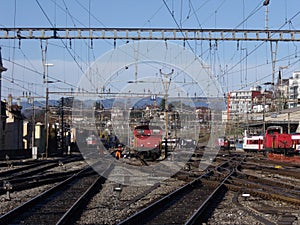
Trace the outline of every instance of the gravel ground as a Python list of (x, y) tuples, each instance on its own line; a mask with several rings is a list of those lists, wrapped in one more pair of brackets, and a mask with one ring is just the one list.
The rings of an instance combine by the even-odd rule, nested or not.
[[(21, 160), (17, 160), (11, 161), (11, 166), (0, 167), (0, 172), (2, 172), (12, 170), (18, 168), (24, 167), (24, 165), (18, 165), (18, 163), (23, 162), (27, 162), (36, 161), (36, 162), (40, 161), (40, 159), (36, 160), (30, 159), (23, 159)], [(81, 166), (81, 164), (86, 164), (86, 162), (84, 161), (78, 161), (76, 162), (68, 163), (61, 167), (57, 167), (53, 169), (53, 171), (57, 171), (62, 168), (66, 168), (68, 169), (74, 167), (75, 167), (76, 170), (76, 166)], [(1, 161), (1, 163), (6, 163), (6, 161)], [(53, 160), (58, 159), (56, 158), (50, 158)]]
[(296, 179), (292, 177), (283, 176), (275, 173), (271, 174), (270, 173), (259, 170), (258, 171), (246, 169), (245, 169), (241, 171), (243, 172), (243, 173), (251, 175), (260, 177), (266, 180), (282, 182), (283, 183), (291, 185), (291, 186), (300, 187), (300, 180)]
[[(153, 201), (169, 193), (175, 189), (185, 184), (185, 181), (183, 181), (171, 178), (163, 182), (156, 188), (144, 197), (132, 203), (131, 200), (137, 196), (152, 188), (151, 186), (123, 186), (121, 191), (115, 191), (116, 184), (108, 180), (103, 186), (102, 190), (92, 199), (82, 214), (80, 218), (76, 223), (77, 225), (88, 224), (104, 224), (106, 225), (115, 224), (133, 214)], [(213, 212), (211, 217), (206, 224), (265, 224), (260, 220), (255, 217), (264, 218), (276, 224), (282, 220), (285, 215), (290, 216), (294, 216), (295, 220), (291, 225), (300, 225), (300, 208), (286, 204), (282, 202), (266, 200), (256, 197), (243, 198), (240, 193), (228, 191), (223, 200)], [(48, 189), (56, 184), (50, 184), (28, 190), (10, 193), (11, 200), (7, 200), (7, 195), (0, 196), (0, 215), (1, 215)], [(84, 161), (71, 163), (52, 169), (51, 172), (58, 172), (75, 170), (83, 167), (87, 165)], [(270, 179), (279, 179), (291, 184), (299, 184), (298, 181), (281, 177), (273, 177)], [(258, 173), (253, 171), (247, 171), (247, 173), (258, 175)], [(263, 177), (267, 174), (261, 174)]]
[[(185, 182), (172, 179), (166, 181), (158, 188), (153, 191), (145, 197), (136, 202), (131, 204), (127, 207), (120, 208), (118, 207), (131, 198), (145, 191), (148, 187), (124, 187), (121, 193), (114, 191), (115, 184), (110, 182), (105, 184), (102, 191), (96, 196), (92, 200), (84, 211), (81, 217), (77, 222), (76, 225), (89, 224), (103, 224), (108, 225), (117, 223), (133, 214), (137, 211), (156, 199), (160, 198), (173, 190), (177, 187), (182, 186)], [(300, 208), (280, 202), (272, 201), (250, 196), (250, 198), (245, 199), (239, 193), (228, 191), (223, 200), (213, 212), (210, 219), (207, 222), (207, 224), (231, 224), (241, 225), (246, 224), (258, 224), (264, 225), (264, 219), (273, 222), (275, 225), (279, 223), (284, 215), (288, 215), (295, 216), (295, 221), (291, 225), (300, 225)]]
[[(300, 208), (291, 205), (276, 201), (265, 200), (257, 197), (251, 197), (244, 199), (241, 194), (229, 191), (225, 195), (224, 199), (214, 211), (211, 217), (206, 224), (216, 225), (217, 224), (234, 224), (239, 225), (254, 224), (261, 225), (266, 224), (253, 216), (255, 215), (259, 217), (264, 218), (276, 224), (280, 221), (283, 215), (292, 215), (297, 218), (291, 225), (300, 225)], [(237, 202), (235, 203), (234, 198), (237, 198)]]
[(10, 195), (10, 200), (7, 200), (7, 195), (2, 195), (0, 201), (0, 215), (2, 215), (16, 207), (21, 205), (35, 196), (43, 192), (52, 187), (56, 183), (49, 185), (45, 185), (27, 190), (15, 192), (12, 192)]
[(237, 205), (232, 202), (233, 196), (234, 198), (234, 193), (229, 191), (225, 195), (223, 200), (218, 206), (213, 213), (213, 214), (209, 220), (208, 220), (207, 224), (231, 224), (229, 225), (236, 224), (263, 224), (251, 216), (250, 217), (248, 212), (242, 209)]
[[(8, 200), (7, 195), (8, 194), (2, 195), (0, 197), (0, 215), (2, 215), (16, 207), (24, 203), (32, 198), (37, 195), (47, 190), (57, 184), (58, 183), (52, 183), (54, 184), (45, 185), (27, 190), (14, 192), (10, 193), (10, 200)], [(74, 162), (66, 164), (65, 165), (56, 167), (50, 170), (47, 171), (50, 173), (55, 172), (70, 171), (79, 169), (87, 165), (84, 161), (76, 161), (78, 162)]]
[(152, 187), (146, 186), (139, 187), (133, 186), (123, 187), (121, 192), (114, 191), (116, 184), (108, 181), (103, 187), (103, 189), (93, 198), (84, 211), (81, 217), (77, 222), (76, 225), (89, 224), (115, 224), (131, 215), (140, 209), (154, 200), (160, 198), (165, 195), (169, 193), (180, 186), (184, 185), (186, 183), (183, 181), (179, 181), (175, 179), (171, 179), (166, 181), (143, 198), (126, 207), (120, 208), (122, 206), (126, 205), (126, 202), (137, 195), (142, 193)]
[[(9, 161), (9, 164), (6, 165), (8, 166), (0, 167), (0, 172), (2, 172), (12, 170), (16, 168), (19, 168), (24, 166), (22, 165), (18, 165), (18, 163), (25, 162), (29, 162), (33, 160), (31, 159), (21, 159), (23, 160), (19, 160)], [(2, 161), (0, 162), (5, 164), (8, 162), (4, 161)]]
[(55, 167), (47, 171), (52, 172), (57, 172), (70, 171), (77, 170), (83, 168), (83, 167), (89, 165), (84, 161), (74, 161), (76, 162), (67, 163), (60, 166)]

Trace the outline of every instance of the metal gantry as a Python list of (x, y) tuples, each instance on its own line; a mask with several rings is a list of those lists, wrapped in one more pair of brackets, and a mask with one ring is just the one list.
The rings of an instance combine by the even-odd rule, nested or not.
[(286, 42), (295, 41), (300, 41), (300, 30), (280, 30), (258, 29), (196, 29), (156, 28), (66, 28), (28, 28), (24, 27), (16, 28), (6, 28), (0, 27), (0, 39), (39, 39), (43, 40), (50, 39), (93, 39), (134, 40), (199, 40), (222, 41), (282, 41)]

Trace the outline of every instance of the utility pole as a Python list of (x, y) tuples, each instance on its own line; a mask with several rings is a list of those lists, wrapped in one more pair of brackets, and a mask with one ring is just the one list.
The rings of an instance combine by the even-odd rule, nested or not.
[(262, 90), (261, 92), (263, 99), (262, 98), (263, 102), (263, 136), (265, 133), (266, 129), (265, 114), (266, 100), (266, 93)]
[(168, 117), (168, 91), (170, 86), (171, 80), (171, 76), (174, 72), (174, 68), (170, 73), (163, 73), (161, 69), (159, 71), (161, 75), (163, 75), (165, 78), (165, 82), (164, 86), (165, 92), (165, 116), (164, 114), (165, 120), (165, 154), (164, 158), (167, 158), (168, 150)]
[(280, 108), (277, 110), (280, 111), (284, 110), (284, 109), (286, 101), (285, 98), (287, 95), (284, 90), (286, 90), (283, 87), (283, 69), (287, 69), (289, 67), (287, 66), (280, 66), (279, 69), (278, 74), (279, 72), (278, 76), (277, 85), (277, 89), (279, 93), (278, 99), (279, 97), (280, 104), (278, 104)]
[(48, 158), (49, 140), (49, 130), (48, 121), (49, 105), (49, 95), (48, 82), (49, 84), (48, 77), (49, 67), (54, 65), (53, 64), (47, 63), (46, 63), (43, 65), (47, 68), (46, 71), (46, 77), (44, 81), (46, 84), (46, 102), (45, 117), (45, 121), (46, 137), (46, 143), (45, 148), (46, 158)]
[[(28, 99), (28, 103), (32, 104), (32, 123), (31, 140), (32, 157), (33, 159), (37, 159), (38, 155), (38, 147), (35, 146), (35, 138), (36, 134), (35, 129), (35, 112), (34, 99), (35, 97), (30, 95), (32, 94), (29, 92), (29, 96), (28, 97), (26, 92), (26, 96)], [(24, 98), (24, 94), (23, 92), (23, 96)]]
[(65, 125), (64, 120), (64, 97), (62, 97), (61, 100), (61, 141), (62, 155), (65, 151), (65, 141), (64, 132), (65, 128), (64, 130)]
[(7, 67), (6, 69), (3, 65), (2, 59), (1, 48), (0, 46), (0, 102), (2, 98), (1, 94), (2, 88), (2, 72), (3, 72), (7, 71)]
[[(278, 41), (275, 42), (275, 49), (274, 48), (273, 44), (274, 42), (272, 41), (270, 41), (270, 46), (272, 65), (272, 85), (273, 97), (274, 101), (272, 100), (271, 108), (272, 107), (277, 107), (275, 98), (276, 98), (277, 87), (275, 84), (275, 74), (276, 60), (278, 45)], [(266, 31), (269, 30), (268, 24), (269, 18), (268, 20), (269, 13), (268, 4), (269, 6), (270, 0), (264, 0), (263, 5), (264, 7), (265, 5), (265, 29)]]
[(45, 115), (45, 125), (46, 135), (46, 139), (45, 148), (46, 158), (48, 158), (48, 140), (49, 136), (48, 121), (48, 114), (49, 102), (48, 104), (49, 96), (48, 83), (46, 83), (46, 100)]
[(290, 112), (288, 112), (288, 134), (290, 134)]
[(265, 29), (268, 30), (268, 7), (270, 0), (264, 0), (263, 5), (263, 6), (267, 7), (265, 9)]
[(35, 147), (35, 116), (34, 101), (34, 97), (29, 96), (32, 94), (30, 93), (29, 92), (28, 101), (31, 105), (32, 103), (32, 133), (31, 142), (31, 146), (32, 148)]
[[(1, 51), (1, 46), (0, 48), (0, 122), (2, 125), (2, 98), (1, 94), (2, 88), (1, 90), (2, 86), (2, 72), (8, 71), (6, 70), (8, 69), (3, 66)], [(3, 148), (3, 146), (2, 146), (4, 142), (3, 139), (3, 128), (1, 124), (0, 129), (0, 146), (2, 150)]]

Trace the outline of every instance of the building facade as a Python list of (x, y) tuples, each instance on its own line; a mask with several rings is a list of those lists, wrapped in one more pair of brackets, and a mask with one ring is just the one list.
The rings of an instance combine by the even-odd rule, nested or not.
[(12, 98), (13, 97), (9, 96), (7, 101), (5, 100), (1, 102), (1, 123), (0, 127), (1, 131), (0, 140), (0, 150), (11, 150), (22, 149), (24, 148), (23, 139), (23, 121), (24, 119), (21, 113), (21, 106), (12, 104)]
[[(271, 106), (273, 98), (273, 92), (264, 90), (259, 86), (247, 90), (235, 91), (227, 93), (227, 116), (226, 121), (247, 121), (253, 118), (252, 115), (250, 118), (249, 114), (256, 113), (262, 113), (270, 111)], [(224, 111), (223, 113), (222, 118), (225, 119)]]
[(4, 149), (5, 145), (4, 146), (5, 134), (4, 130), (5, 132), (6, 122), (6, 103), (2, 101), (0, 101), (1, 105), (0, 112), (0, 149)]
[(5, 114), (6, 118), (3, 131), (3, 140), (2, 138), (3, 149), (10, 149), (8, 150), (15, 149), (23, 149), (23, 117), (21, 113), (21, 106), (12, 104), (12, 95), (8, 96), (8, 101), (6, 104), (6, 112)]
[(292, 76), (289, 80), (289, 95), (288, 104), (288, 108), (292, 108), (300, 106), (300, 71), (295, 71), (297, 72), (293, 72)]

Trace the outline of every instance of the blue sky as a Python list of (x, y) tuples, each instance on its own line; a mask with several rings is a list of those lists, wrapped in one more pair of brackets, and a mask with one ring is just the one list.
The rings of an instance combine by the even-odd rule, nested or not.
[[(1, 9), (0, 20), (0, 27), (117, 27), (178, 28), (228, 28), (265, 29), (265, 13), (266, 7), (262, 6), (263, 1), (253, 0), (204, 0), (200, 1), (190, 0), (162, 0), (142, 1), (133, 0), (125, 1), (81, 0), (0, 0)], [(228, 42), (212, 43), (200, 42), (190, 42), (193, 51), (207, 64), (211, 67), (213, 72), (222, 85), (225, 92), (229, 90), (246, 89), (253, 85), (262, 83), (271, 80), (272, 74), (271, 56), (269, 43), (264, 43), (257, 48), (261, 43), (255, 42)], [(42, 53), (39, 40), (22, 40), (19, 44), (18, 40), (0, 40), (4, 62), (4, 66), (8, 68), (7, 72), (3, 73), (2, 97), (10, 93), (17, 96), (30, 91), (36, 95), (44, 95), (45, 86), (43, 82)], [(94, 47), (90, 49), (90, 42), (81, 40), (69, 42), (70, 41), (49, 40), (47, 50), (47, 63), (53, 63), (54, 67), (49, 67), (49, 75), (51, 79), (61, 81), (50, 86), (52, 90), (60, 91), (75, 88), (82, 75), (89, 65), (106, 52), (113, 50), (113, 42), (106, 40), (92, 42)], [(268, 25), (269, 29), (300, 29), (299, 0), (285, 0), (277, 1), (271, 0), (269, 7)], [(299, 57), (299, 43), (279, 43), (277, 55), (276, 70), (281, 66), (289, 66), (283, 71), (284, 77), (289, 77), (293, 71), (300, 70)], [(125, 41), (118, 41), (117, 45), (123, 45)], [(239, 61), (248, 55), (247, 60)]]
[[(61, 26), (70, 26), (74, 25), (72, 19), (78, 27), (83, 26), (132, 27), (177, 27), (168, 10), (172, 10), (178, 23), (182, 23), (183, 27), (189, 27), (194, 28), (200, 25), (204, 28), (210, 28), (214, 27), (225, 28), (234, 28), (246, 18), (256, 8), (260, 9), (244, 24), (239, 28), (264, 28), (264, 15), (265, 7), (261, 7), (263, 1), (229, 0), (221, 0), (217, 1), (211, 0), (202, 1), (176, 0), (161, 0), (143, 1), (131, 0), (127, 1), (115, 0), (108, 1), (100, 0), (41, 0), (37, 1), (33, 0), (1, 0), (1, 25), (9, 27), (14, 26), (50, 26), (50, 23), (42, 11), (42, 9), (46, 12), (47, 16), (50, 20), (52, 25)], [(284, 23), (285, 19), (297, 13), (299, 8), (297, 0), (271, 1), (269, 7), (269, 22), (270, 28), (276, 29)], [(73, 19), (69, 16), (72, 15)]]

